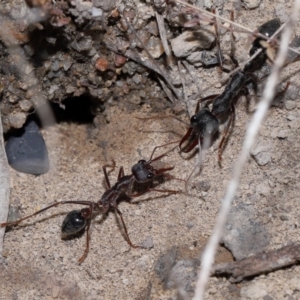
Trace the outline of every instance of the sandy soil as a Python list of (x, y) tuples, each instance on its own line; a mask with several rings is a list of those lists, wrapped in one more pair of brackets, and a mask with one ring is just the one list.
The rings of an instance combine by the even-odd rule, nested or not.
[[(203, 170), (200, 176), (195, 177), (190, 187), (190, 195), (179, 194), (168, 196), (153, 192), (135, 200), (145, 200), (133, 205), (123, 201), (119, 207), (124, 216), (132, 242), (142, 244), (146, 241), (153, 240), (153, 249), (130, 249), (124, 238), (112, 212), (103, 220), (100, 215), (92, 222), (90, 251), (85, 261), (79, 266), (77, 262), (85, 248), (85, 237), (68, 241), (61, 240), (60, 227), (66, 213), (79, 206), (67, 205), (50, 210), (7, 233), (4, 246), (5, 264), (0, 265), (0, 299), (177, 299), (177, 288), (166, 290), (155, 269), (160, 258), (172, 249), (177, 249), (177, 259), (200, 259), (201, 251), (212, 231), (222, 198), (231, 175), (234, 163), (240, 150), (247, 124), (255, 107), (255, 102), (247, 113), (244, 98), (238, 105), (235, 126), (223, 155), (223, 168), (219, 167), (217, 159), (218, 140), (205, 153)], [(138, 120), (136, 116), (155, 116), (150, 106), (144, 105), (133, 112), (126, 110), (126, 105), (110, 106), (106, 113), (110, 122), (95, 128), (90, 124), (61, 123), (43, 131), (52, 165), (49, 173), (38, 177), (22, 174), (11, 170), (11, 204), (20, 207), (21, 215), (25, 216), (55, 201), (70, 200), (84, 200), (97, 201), (105, 190), (102, 166), (114, 159), (118, 167), (124, 166), (126, 175), (130, 173), (131, 166), (140, 159), (148, 159), (154, 147), (180, 138), (185, 132), (183, 125), (172, 119), (144, 121)], [(288, 109), (276, 107), (271, 109), (259, 135), (259, 144), (265, 146), (270, 159), (266, 165), (260, 167), (251, 156), (245, 169), (235, 205), (242, 203), (255, 209), (255, 220), (264, 225), (270, 240), (265, 250), (277, 248), (292, 242), (300, 242), (299, 227), (299, 176), (300, 144), (298, 140), (300, 109), (298, 97)], [(294, 267), (258, 277), (250, 281), (235, 285), (223, 278), (211, 278), (205, 299), (300, 299), (300, 266)], [(171, 174), (178, 178), (185, 179), (193, 168), (197, 155), (188, 160), (180, 157), (177, 149), (161, 160), (167, 165), (175, 166)], [(247, 25), (253, 28), (276, 16), (273, 9), (266, 0), (263, 8), (237, 15), (237, 22), (249, 21)], [(298, 64), (285, 69), (282, 78), (291, 81), (291, 87), (299, 92)], [(184, 183), (174, 180), (163, 183), (163, 188), (184, 190)], [(232, 261), (230, 253), (223, 248), (219, 250), (216, 262)], [(210, 69), (204, 83), (208, 85), (218, 74)], [(117, 168), (110, 176), (112, 182), (116, 182)], [(203, 185), (211, 186), (205, 193), (202, 189)], [(287, 92), (286, 101), (292, 102)], [(165, 115), (167, 111), (162, 111), (159, 115)], [(187, 116), (181, 115), (183, 119), (188, 120)]]

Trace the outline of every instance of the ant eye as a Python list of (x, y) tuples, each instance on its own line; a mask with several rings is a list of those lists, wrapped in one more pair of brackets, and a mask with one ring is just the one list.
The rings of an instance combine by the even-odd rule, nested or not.
[(148, 180), (149, 179), (152, 179), (154, 176), (154, 174), (151, 174), (151, 173), (147, 175)]
[(145, 164), (146, 162), (146, 161), (142, 159), (143, 160), (139, 160), (138, 163), (141, 164)]
[(197, 118), (195, 114), (194, 116), (191, 117), (190, 122), (193, 124), (197, 122)]

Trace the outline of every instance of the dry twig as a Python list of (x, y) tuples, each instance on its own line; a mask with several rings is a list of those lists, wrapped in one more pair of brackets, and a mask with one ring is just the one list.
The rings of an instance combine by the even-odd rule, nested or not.
[[(8, 164), (5, 150), (4, 145), (3, 131), (2, 126), (1, 115), (1, 111), (0, 114), (0, 223), (5, 222), (6, 222), (8, 214), (9, 205), (10, 191), (9, 167)], [(2, 257), (3, 256), (1, 256), (3, 248), (3, 239), (5, 232), (5, 228), (0, 228), (0, 261)]]
[(245, 278), (270, 272), (286, 267), (299, 263), (300, 259), (300, 244), (292, 244), (278, 249), (267, 252), (261, 253), (257, 255), (249, 257), (239, 261), (227, 263), (223, 263), (215, 265), (212, 273), (215, 275), (230, 275), (230, 282), (235, 283), (240, 282), (245, 279)]

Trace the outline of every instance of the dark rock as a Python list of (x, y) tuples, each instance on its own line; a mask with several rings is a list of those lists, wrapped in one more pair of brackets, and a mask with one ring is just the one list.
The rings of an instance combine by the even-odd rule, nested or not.
[(9, 138), (6, 144), (5, 148), (9, 164), (14, 169), (20, 172), (37, 175), (43, 174), (49, 171), (49, 164), (48, 153), (46, 145), (44, 140), (35, 121), (29, 121), (24, 127)]

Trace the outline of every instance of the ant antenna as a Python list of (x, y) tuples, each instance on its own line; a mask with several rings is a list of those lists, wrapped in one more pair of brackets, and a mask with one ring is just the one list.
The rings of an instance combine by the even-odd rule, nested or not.
[(170, 152), (174, 150), (177, 146), (174, 147), (163, 154), (153, 159), (152, 158), (155, 152), (158, 148), (161, 148), (171, 144), (177, 143), (181, 140), (177, 140), (177, 141), (170, 142), (159, 146), (156, 146), (153, 150), (151, 155), (150, 158), (147, 163), (149, 164), (157, 160), (158, 160)]

